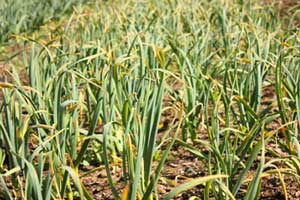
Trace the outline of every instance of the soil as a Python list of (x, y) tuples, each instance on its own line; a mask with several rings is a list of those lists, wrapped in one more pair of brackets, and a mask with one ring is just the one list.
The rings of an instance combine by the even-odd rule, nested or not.
[[(157, 186), (158, 195), (158, 199), (160, 199), (178, 185), (192, 179), (202, 177), (208, 175), (208, 170), (207, 161), (205, 161), (190, 152), (182, 146), (176, 143), (175, 143), (166, 162), (162, 171), (160, 179)], [(105, 170), (103, 168), (82, 178), (83, 183), (95, 199), (111, 200), (114, 199), (112, 193), (108, 184)], [(279, 175), (271, 175), (266, 177), (262, 178), (262, 184), (260, 195), (260, 199), (265, 200), (284, 200), (285, 198), (282, 185), (278, 176)], [(299, 189), (300, 185), (294, 177), (290, 176), (284, 176), (284, 181), (289, 200), (293, 200), (300, 199), (300, 193)], [(202, 198), (204, 194), (204, 185), (199, 185), (194, 188), (177, 195), (174, 199), (180, 199), (185, 200), (194, 197), (198, 197)], [(274, 85), (269, 85), (263, 88), (262, 106), (264, 105), (268, 105), (276, 100)], [(113, 178), (116, 182), (117, 188), (121, 195), (125, 185), (121, 176), (122, 171), (119, 165), (111, 168), (113, 174)], [(165, 125), (158, 134), (158, 139), (163, 138), (164, 132), (167, 128), (166, 125), (171, 122), (174, 117), (171, 111), (163, 113), (161, 123)], [(261, 158), (258, 156), (248, 174), (249, 178), (253, 177)], [(247, 182), (241, 186), (240, 192), (237, 195), (237, 199), (243, 199), (247, 191)], [(283, 157), (289, 156), (280, 150), (275, 143), (271, 142), (267, 146), (267, 148), (271, 148), (275, 151), (279, 150), (278, 154), (279, 154)], [(269, 126), (269, 128), (274, 130), (280, 126), (280, 121), (276, 121)], [(200, 138), (206, 140), (207, 136), (205, 132), (201, 131)], [(203, 149), (200, 145), (195, 145), (196, 148), (203, 152), (207, 152), (207, 149)], [(165, 105), (171, 102), (172, 97), (165, 97)], [(267, 153), (266, 158), (267, 161), (273, 159)], [(91, 165), (87, 168), (93, 168)], [(212, 195), (210, 199), (214, 199)]]
[[(160, 199), (178, 185), (194, 178), (202, 177), (208, 175), (208, 167), (206, 163), (183, 147), (175, 143), (165, 164), (163, 169), (157, 186), (158, 198)], [(107, 180), (107, 176), (104, 167), (94, 166), (86, 166), (81, 168), (80, 174), (82, 175), (88, 171), (98, 167), (99, 169), (82, 177), (82, 183), (93, 197), (100, 200), (114, 200), (113, 196)], [(282, 185), (277, 174), (262, 179), (260, 199), (265, 200), (281, 200), (285, 199)], [(300, 184), (294, 177), (285, 175), (284, 180), (289, 200), (294, 200), (300, 199)], [(125, 184), (122, 178), (122, 170), (119, 164), (110, 167), (111, 169), (114, 182), (115, 181), (117, 189), (121, 195), (125, 187)], [(204, 189), (204, 185), (199, 185), (176, 196), (174, 199), (180, 199), (185, 200), (194, 196), (203, 197)], [(277, 100), (274, 98), (276, 98), (274, 86), (268, 86), (263, 89), (264, 95), (262, 99), (262, 106), (267, 105)], [(171, 111), (163, 116), (161, 124), (165, 125), (160, 130), (158, 137), (159, 141), (163, 137), (168, 125), (174, 118)], [(300, 2), (289, 0), (284, 0), (279, 2), (282, 6), (281, 14), (286, 16), (287, 9), (292, 6), (297, 6)], [(242, 199), (246, 193), (247, 185), (243, 184), (237, 196), (237, 199)], [(270, 124), (269, 130), (273, 130), (279, 127), (280, 121)], [(0, 75), (7, 69), (6, 65), (0, 63)], [(256, 170), (255, 165), (249, 172), (250, 176), (254, 174)], [(166, 97), (164, 103), (166, 104), (172, 101), (171, 97)], [(270, 143), (270, 148), (276, 148), (274, 143)], [(0, 81), (4, 81), (4, 76), (0, 76)], [(206, 138), (205, 133), (202, 133), (201, 138)], [(180, 84), (175, 86), (177, 91), (180, 87)], [(0, 89), (0, 102), (2, 93)], [(256, 163), (259, 163), (259, 158), (257, 158)], [(27, 81), (25, 77), (21, 79)], [(155, 166), (158, 163), (154, 163)], [(215, 199), (212, 196), (211, 199)]]
[[(208, 175), (208, 170), (207, 161), (205, 161), (190, 152), (178, 143), (175, 143), (172, 148), (161, 174), (157, 187), (158, 199), (160, 199), (178, 185), (192, 179), (202, 177)], [(81, 178), (83, 184), (94, 199), (105, 200), (113, 200), (114, 198), (108, 182), (106, 172), (103, 165), (99, 166), (81, 166), (80, 172)], [(262, 178), (262, 186), (260, 194), (260, 199), (267, 200), (278, 200), (285, 199), (283, 189), (278, 174)], [(288, 194), (288, 199), (293, 200), (300, 199), (300, 185), (294, 177), (285, 175), (284, 180), (286, 186), (286, 190)], [(158, 135), (158, 142), (163, 139), (170, 123), (173, 122), (176, 117), (172, 109), (163, 111), (161, 121), (162, 127), (160, 127)], [(112, 177), (121, 196), (126, 185), (122, 177), (121, 163), (116, 164), (111, 166)], [(262, 104), (262, 108), (276, 102), (276, 97), (274, 85), (268, 85), (263, 88)], [(202, 198), (204, 193), (204, 185), (200, 185), (177, 195), (174, 199), (180, 199), (185, 200), (194, 197), (198, 197)], [(284, 152), (282, 152), (280, 148), (277, 148), (276, 143), (270, 142), (267, 147), (272, 149), (283, 157), (289, 156)], [(237, 195), (237, 199), (243, 199), (247, 191), (247, 182), (241, 186), (240, 192)], [(164, 99), (164, 107), (174, 107), (179, 105), (173, 105), (173, 98), (167, 95)], [(256, 167), (260, 161), (258, 156), (248, 174), (249, 178), (253, 177), (256, 171)], [(280, 121), (279, 119), (267, 126), (271, 130), (276, 130), (280, 125)], [(207, 134), (204, 129), (199, 128), (199, 137), (203, 140), (207, 140)], [(209, 151), (203, 147), (196, 144), (195, 148), (206, 153)], [(179, 91), (182, 86), (180, 83), (170, 84)], [(94, 172), (84, 175), (87, 171), (97, 168)], [(173, 136), (174, 132), (171, 132), (168, 137)], [(153, 170), (154, 171), (157, 164), (156, 160)], [(270, 160), (272, 158), (267, 156), (266, 160)], [(212, 195), (210, 199), (214, 199)]]
[[(199, 158), (178, 145), (174, 145), (170, 154), (170, 159), (166, 162), (157, 186), (158, 195), (160, 199), (174, 188), (180, 184), (190, 180), (190, 179), (195, 178), (202, 177), (208, 174), (208, 168)], [(105, 169), (101, 169), (81, 179), (83, 183), (95, 199), (104, 200), (114, 200), (113, 196), (107, 181)], [(260, 199), (265, 200), (285, 200), (282, 187), (279, 177), (275, 175), (273, 175), (262, 179), (262, 186), (260, 194)], [(299, 183), (292, 177), (286, 176), (284, 179), (289, 200), (294, 200), (300, 199)], [(179, 194), (174, 199), (186, 200), (192, 197), (203, 197), (204, 191), (204, 185), (200, 185), (189, 190)], [(125, 185), (121, 177), (121, 168), (116, 166), (112, 167), (113, 175), (113, 180), (116, 180), (117, 190), (122, 192), (125, 187)], [(248, 185), (244, 184), (239, 192), (236, 199), (243, 199)], [(255, 174), (255, 168), (250, 170), (249, 174)], [(214, 199), (212, 196), (210, 199)]]

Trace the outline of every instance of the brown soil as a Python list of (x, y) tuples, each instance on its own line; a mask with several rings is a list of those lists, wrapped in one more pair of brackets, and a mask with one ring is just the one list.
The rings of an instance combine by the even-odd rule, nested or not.
[[(191, 153), (183, 147), (177, 144), (175, 144), (172, 149), (163, 169), (157, 188), (159, 199), (165, 195), (178, 185), (191, 179), (206, 176), (208, 173), (207, 165), (195, 155)], [(107, 180), (107, 176), (104, 167), (100, 167), (99, 169), (83, 177), (82, 178), (82, 183), (93, 197), (100, 200), (114, 200), (113, 196)], [(282, 186), (278, 177), (278, 175), (273, 175), (262, 179), (262, 186), (260, 194), (260, 199), (267, 200), (280, 200), (285, 199)], [(293, 200), (300, 199), (300, 192), (299, 188), (300, 184), (296, 181), (294, 177), (289, 176), (285, 176), (284, 180), (286, 185), (286, 189), (288, 194), (288, 199)], [(111, 168), (113, 179), (116, 183), (117, 190), (119, 190), (121, 195), (125, 187), (125, 184), (121, 177), (122, 171), (120, 165), (111, 166)], [(186, 200), (193, 196), (203, 197), (204, 187), (202, 184), (194, 188), (177, 195), (175, 199), (179, 199)], [(275, 92), (274, 87), (271, 86), (264, 89), (264, 95), (262, 105), (267, 105), (271, 102), (275, 101)], [(299, 2), (291, 0), (284, 0), (279, 1), (282, 8), (281, 11), (281, 15), (286, 15), (288, 11), (288, 8), (299, 5)], [(164, 116), (162, 122), (165, 126), (160, 130), (159, 139), (160, 139), (169, 123), (174, 119), (171, 113)], [(241, 190), (238, 195), (237, 199), (242, 199), (246, 192), (247, 185), (246, 184), (241, 187)], [(80, 174), (82, 175), (87, 171), (99, 166), (88, 166), (82, 168)], [(0, 64), (0, 75), (2, 75), (3, 71), (7, 69), (7, 65)], [(280, 122), (271, 124), (270, 129), (275, 129), (279, 127)], [(255, 173), (255, 167), (253, 167), (248, 174), (252, 175)], [(165, 103), (173, 100), (166, 96)], [(4, 76), (0, 76), (0, 81), (4, 81)], [(0, 90), (0, 101), (2, 95)], [(206, 137), (206, 134), (200, 137)], [(272, 2), (267, 0), (264, 2)], [(178, 89), (181, 85), (177, 85)], [(259, 162), (259, 159), (255, 162)], [(211, 199), (215, 199), (212, 196)], [(21, 80), (26, 80), (25, 78)]]
[[(180, 184), (190, 180), (190, 179), (202, 177), (208, 175), (208, 170), (207, 161), (199, 158), (180, 145), (175, 143), (165, 164), (159, 181), (157, 187), (158, 199), (160, 199), (174, 188)], [(101, 169), (84, 177), (83, 182), (89, 192), (93, 195), (95, 199), (99, 199), (110, 200), (114, 199), (108, 184), (105, 169)], [(272, 175), (262, 178), (262, 186), (260, 194), (260, 199), (267, 200), (281, 200), (285, 199), (283, 188), (278, 175)], [(300, 199), (300, 193), (299, 189), (300, 185), (294, 177), (290, 176), (285, 176), (284, 179), (288, 196), (288, 199), (293, 200)], [(263, 88), (262, 104), (262, 108), (276, 102), (276, 97), (274, 85), (269, 85)], [(199, 185), (176, 196), (174, 199), (180, 199), (185, 200), (194, 196), (202, 198), (204, 194), (204, 185)], [(162, 120), (161, 124), (165, 124), (160, 130), (158, 136), (158, 141), (162, 138), (170, 122), (173, 121), (175, 115), (171, 110), (167, 110), (162, 115)], [(122, 169), (117, 166), (112, 167), (113, 174), (113, 178), (116, 182), (117, 188), (121, 195), (125, 185), (121, 177)], [(274, 150), (283, 157), (289, 156), (284, 152), (273, 142), (270, 142), (266, 147)], [(258, 165), (260, 161), (260, 157), (257, 157), (257, 160), (253, 163), (252, 167), (249, 171), (247, 178), (252, 179), (256, 171)], [(247, 183), (244, 183), (237, 195), (237, 199), (243, 199), (247, 191)], [(280, 121), (279, 119), (268, 125), (269, 130), (276, 130), (280, 125)], [(164, 99), (164, 106), (172, 106), (172, 98), (167, 96)], [(201, 139), (206, 140), (207, 136), (205, 129), (199, 132)], [(194, 147), (202, 152), (208, 152), (206, 149), (196, 144)], [(266, 159), (267, 161), (272, 159), (271, 155), (266, 154)], [(180, 88), (180, 84), (175, 84), (171, 86), (175, 86), (178, 90)], [(272, 110), (269, 112), (273, 112), (276, 110)], [(214, 199), (212, 195), (210, 199)], [(169, 137), (173, 135), (172, 132)]]
[[(199, 158), (186, 150), (182, 146), (175, 145), (171, 152), (168, 160), (165, 164), (157, 188), (158, 194), (160, 199), (174, 188), (180, 184), (190, 180), (191, 179), (206, 176), (208, 173), (207, 165), (202, 162)], [(108, 184), (105, 169), (101, 169), (83, 178), (82, 181), (90, 193), (95, 199), (112, 200), (114, 199), (112, 193)], [(260, 194), (260, 199), (265, 200), (284, 200), (283, 190), (278, 176), (274, 175), (262, 179), (262, 186)], [(285, 182), (289, 200), (294, 200), (300, 199), (299, 183), (292, 177), (286, 176), (285, 178)], [(183, 200), (189, 199), (189, 198), (194, 196), (202, 198), (204, 193), (204, 185), (199, 185), (176, 196), (174, 199)], [(121, 168), (116, 166), (112, 168), (113, 174), (113, 178), (116, 182), (118, 192), (119, 190), (121, 195), (125, 185), (121, 177)], [(243, 199), (248, 185), (244, 184), (238, 194), (236, 199)], [(255, 172), (255, 167), (248, 173), (253, 175)], [(210, 199), (214, 199), (211, 195)]]
[[(208, 175), (208, 170), (207, 161), (201, 159), (183, 147), (176, 143), (175, 143), (170, 153), (162, 171), (162, 173), (157, 186), (158, 198), (160, 199), (178, 185), (194, 178), (198, 178)], [(80, 173), (82, 177), (82, 183), (93, 197), (94, 199), (105, 200), (113, 200), (114, 198), (108, 183), (106, 172), (103, 165), (92, 173), (82, 176), (88, 171), (94, 169), (99, 166), (92, 166), (82, 167)], [(262, 179), (262, 186), (260, 194), (260, 199), (269, 200), (279, 200), (284, 199), (284, 191), (277, 174)], [(299, 184), (294, 177), (289, 176), (285, 176), (285, 182), (288, 195), (288, 199), (295, 200), (300, 198)], [(120, 163), (111, 166), (111, 170), (114, 182), (115, 181), (117, 190), (121, 195), (126, 185), (122, 178), (122, 173), (121, 164)], [(163, 124), (158, 133), (158, 140), (160, 141), (167, 130), (171, 122), (174, 121), (175, 115), (173, 111), (170, 109), (163, 112), (161, 124)], [(176, 196), (174, 199), (180, 199), (184, 200), (194, 196), (202, 198), (204, 193), (204, 185), (199, 185)], [(262, 107), (269, 105), (276, 101), (274, 85), (269, 85), (263, 88)], [(270, 142), (267, 147), (272, 149), (283, 157), (287, 156), (276, 144)], [(247, 182), (241, 186), (240, 192), (237, 195), (237, 199), (243, 199), (247, 191)], [(249, 178), (251, 179), (255, 173), (260, 158), (258, 157), (249, 172)], [(164, 107), (174, 107), (171, 96), (166, 96), (164, 99)], [(203, 129), (199, 128), (199, 137), (203, 140), (207, 140), (207, 132)], [(277, 129), (280, 125), (280, 119), (271, 124), (267, 127), (271, 130)], [(204, 147), (196, 144), (194, 147), (198, 149), (202, 152), (209, 152)], [(181, 85), (179, 84), (174, 84), (171, 86), (180, 89)], [(266, 160), (270, 160), (272, 158), (267, 156)], [(169, 137), (175, 133), (170, 133)], [(210, 199), (214, 199), (212, 195)], [(156, 166), (157, 162), (153, 164)]]

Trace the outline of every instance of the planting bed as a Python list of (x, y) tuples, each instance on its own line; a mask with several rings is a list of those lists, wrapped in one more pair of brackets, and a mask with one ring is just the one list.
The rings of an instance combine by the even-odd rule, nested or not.
[[(300, 135), (300, 53), (299, 4), (293, 1), (193, 0), (180, 1), (158, 0), (145, 1), (135, 0), (113, 1), (47, 1), (49, 9), (45, 10), (33, 0), (11, 4), (9, 0), (0, 6), (0, 20), (5, 19), (7, 23), (0, 23), (0, 63), (0, 199), (118, 199), (122, 200), (183, 199), (226, 199), (300, 199)], [(17, 13), (15, 17), (10, 13)]]

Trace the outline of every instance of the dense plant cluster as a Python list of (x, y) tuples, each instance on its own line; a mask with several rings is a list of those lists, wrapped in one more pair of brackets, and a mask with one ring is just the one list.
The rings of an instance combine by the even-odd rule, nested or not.
[(57, 20), (68, 13), (72, 11), (73, 6), (81, 4), (87, 1), (81, 0), (0, 0), (0, 42), (6, 42), (10, 36), (15, 34), (19, 34), (25, 31), (32, 31), (38, 28), (42, 25), (51, 20)]
[[(108, 180), (115, 199), (158, 199), (157, 184), (162, 170), (174, 143), (181, 145), (201, 159), (209, 170), (207, 175), (193, 179), (175, 188), (163, 198), (169, 199), (183, 191), (200, 184), (204, 184), (203, 199), (234, 199), (242, 193), (245, 199), (259, 199), (262, 178), (277, 174), (284, 189), (284, 175), (299, 179), (300, 159), (299, 129), (300, 111), (299, 28), (291, 23), (286, 29), (272, 5), (264, 5), (259, 1), (225, 1), (221, 0), (201, 1), (194, 0), (180, 1), (157, 0), (147, 1), (118, 1), (97, 2), (88, 8), (79, 11), (67, 20), (64, 27), (59, 28), (50, 33), (45, 30), (40, 31), (41, 37), (24, 36), (18, 45), (22, 45), (23, 53), (4, 64), (11, 66), (5, 82), (1, 82), (2, 94), (0, 108), (0, 177), (2, 196), (8, 199), (23, 197), (30, 199), (58, 199), (78, 197), (85, 199), (93, 199), (81, 181), (79, 170), (82, 164), (96, 163), (105, 167)], [(12, 4), (6, 3), (17, 15), (0, 14), (2, 26), (3, 36), (33, 27), (61, 14), (76, 1), (49, 3), (46, 10), (41, 3), (31, 0)], [(122, 169), (122, 179), (126, 186), (123, 192), (119, 191), (112, 176), (111, 167), (117, 163)], [(168, 124), (162, 135), (158, 135), (158, 130), (166, 118), (162, 113), (168, 113)], [(16, 8), (24, 3), (35, 10), (29, 18), (25, 9)], [(24, 68), (27, 81), (22, 80), (19, 71), (20, 65)], [(254, 168), (253, 175), (247, 173)], [(7, 187), (9, 181), (13, 187)], [(240, 188), (247, 188), (244, 193)], [(282, 193), (287, 197), (287, 190)]]

